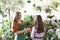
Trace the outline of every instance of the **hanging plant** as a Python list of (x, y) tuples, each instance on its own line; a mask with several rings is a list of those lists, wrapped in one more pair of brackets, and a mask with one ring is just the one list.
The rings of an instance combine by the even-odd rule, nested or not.
[(37, 4), (33, 4), (33, 7), (37, 6), (35, 5)]
[(28, 12), (26, 11), (25, 9), (24, 13)]
[(22, 4), (24, 2), (21, 0), (16, 1), (20, 4)]
[(31, 3), (31, 1), (29, 0), (27, 0), (27, 3)]
[(41, 8), (42, 7), (38, 6), (37, 5), (36, 10), (41, 12)]
[(48, 7), (49, 8), (45, 8), (45, 12), (47, 13), (51, 13), (51, 9)]
[(56, 9), (59, 5), (60, 4), (56, 1), (53, 1), (52, 4)]
[(39, 0), (42, 1), (44, 0)]

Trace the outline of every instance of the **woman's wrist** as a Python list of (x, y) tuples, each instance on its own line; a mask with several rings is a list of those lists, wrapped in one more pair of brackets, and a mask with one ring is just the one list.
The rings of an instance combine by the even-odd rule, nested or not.
[(24, 28), (23, 32), (24, 32), (28, 29)]
[(22, 31), (25, 32), (25, 30)]

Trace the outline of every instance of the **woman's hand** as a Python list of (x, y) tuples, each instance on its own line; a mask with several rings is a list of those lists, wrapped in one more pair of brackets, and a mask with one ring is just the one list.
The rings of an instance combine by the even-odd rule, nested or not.
[(31, 30), (32, 29), (28, 27), (27, 30), (28, 31), (30, 32)]
[(27, 31), (27, 28), (24, 28), (24, 30), (18, 31), (17, 30), (16, 34), (19, 34)]
[(24, 28), (24, 32), (28, 31), (27, 30), (27, 28)]
[(27, 27), (29, 28), (24, 28), (24, 32), (28, 31), (31, 32), (31, 28)]

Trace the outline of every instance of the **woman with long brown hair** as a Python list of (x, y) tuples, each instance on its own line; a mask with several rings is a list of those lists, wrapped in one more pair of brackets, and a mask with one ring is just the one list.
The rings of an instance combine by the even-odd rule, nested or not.
[(16, 14), (13, 25), (13, 32), (18, 36), (14, 39), (17, 40), (24, 40), (25, 39), (24, 32), (26, 32), (28, 30), (29, 32), (29, 29), (24, 27), (24, 23), (22, 19), (21, 21), (21, 12), (17, 11)]
[(37, 15), (35, 20), (35, 24), (33, 28), (32, 26), (32, 30), (31, 35), (32, 40), (43, 40), (44, 32), (44, 28), (41, 16), (39, 15)]

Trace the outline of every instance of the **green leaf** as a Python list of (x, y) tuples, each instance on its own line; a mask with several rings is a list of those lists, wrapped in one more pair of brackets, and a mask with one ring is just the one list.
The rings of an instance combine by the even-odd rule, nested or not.
[(42, 1), (44, 0), (39, 0)]
[(51, 18), (55, 17), (53, 16), (55, 15), (49, 15), (46, 17)]
[(25, 15), (24, 19), (25, 21), (29, 21), (30, 19), (30, 15)]
[(51, 8), (57, 11), (57, 9), (52, 6), (48, 6)]
[(56, 1), (54, 1), (53, 0), (52, 5), (57, 8), (59, 5), (60, 4)]
[(28, 12), (26, 11), (25, 9), (24, 13)]
[(9, 20), (5, 20), (4, 23), (4, 27), (7, 28), (9, 24)]
[(42, 7), (38, 6), (37, 5), (36, 10), (41, 12), (41, 8)]
[(1, 28), (0, 29), (0, 34), (2, 34), (2, 32), (3, 32)]
[(6, 1), (7, 0), (0, 0), (0, 2), (4, 3), (5, 5)]
[(20, 4), (22, 4), (24, 2), (21, 0), (16, 1)]
[(37, 4), (33, 4), (33, 7), (37, 6), (35, 5)]
[(2, 10), (0, 8), (0, 13), (3, 17), (3, 13), (4, 14)]
[(51, 9), (48, 7), (49, 8), (45, 8), (45, 12), (47, 13), (51, 13)]
[(27, 3), (31, 3), (31, 1), (29, 0), (27, 0)]

